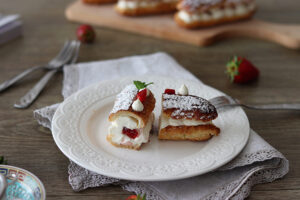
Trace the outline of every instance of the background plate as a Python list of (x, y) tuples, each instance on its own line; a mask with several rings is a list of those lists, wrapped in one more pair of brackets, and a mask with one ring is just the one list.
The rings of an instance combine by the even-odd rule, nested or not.
[[(224, 94), (217, 90), (197, 82), (182, 80), (172, 79), (164, 77), (143, 77), (129, 77), (117, 80), (103, 82), (93, 85), (81, 90), (67, 98), (58, 108), (53, 118), (52, 129), (54, 139), (57, 145), (66, 156), (81, 166), (89, 170), (112, 177), (129, 180), (150, 181), (156, 181), (180, 179), (202, 174), (213, 170), (228, 162), (236, 156), (245, 146), (249, 136), (249, 123), (246, 115), (242, 109), (238, 107), (219, 113), (219, 117), (214, 122), (221, 130), (220, 135), (205, 142), (175, 141), (159, 141), (157, 138), (157, 127), (161, 106), (161, 94), (165, 88), (179, 88), (183, 83), (187, 85), (190, 94), (208, 99)], [(109, 125), (108, 118), (109, 113), (112, 108), (116, 95), (128, 84), (132, 83), (132, 80), (139, 80), (148, 82), (153, 81), (154, 85), (149, 86), (157, 101), (154, 112), (156, 117), (154, 134), (150, 138), (150, 143), (143, 145), (140, 151), (131, 150), (114, 147), (109, 143), (105, 139)]]
[[(24, 169), (12, 166), (6, 165), (0, 165), (0, 173), (4, 175), (5, 177), (9, 176), (10, 177), (14, 174), (18, 174), (18, 178), (17, 178), (16, 182), (10, 185), (6, 188), (5, 195), (6, 198), (3, 197), (2, 200), (6, 199), (7, 200), (12, 200), (10, 199), (16, 200), (20, 199), (25, 200), (45, 200), (46, 198), (46, 192), (43, 183), (39, 180), (40, 179), (30, 172)], [(11, 178), (7, 178), (7, 182), (11, 184)]]

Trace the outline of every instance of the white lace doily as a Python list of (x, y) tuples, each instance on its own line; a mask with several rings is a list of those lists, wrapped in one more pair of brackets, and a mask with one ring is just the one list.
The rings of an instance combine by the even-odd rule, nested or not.
[[(211, 199), (244, 199), (250, 194), (251, 188), (255, 184), (271, 182), (284, 176), (289, 171), (289, 164), (287, 159), (279, 152), (271, 146), (251, 129), (250, 137), (247, 145), (241, 153), (232, 161), (224, 166), (213, 172), (199, 176), (182, 180), (159, 182), (130, 182), (109, 177), (94, 173), (83, 168), (70, 161), (69, 170), (69, 182), (75, 191), (83, 190), (89, 187), (97, 187), (112, 184), (118, 184), (125, 190), (134, 192), (138, 194), (146, 194), (148, 200), (179, 200), (183, 199), (188, 200)], [(192, 74), (183, 68), (172, 58), (164, 53), (150, 54), (152, 55), (130, 57), (113, 60), (87, 63), (82, 63), (75, 65), (64, 67), (64, 76), (63, 89), (62, 93), (65, 98), (78, 90), (96, 82), (107, 80), (130, 75), (143, 75), (147, 74), (156, 75), (165, 75), (184, 79), (197, 80)], [(34, 111), (34, 116), (41, 125), (48, 128), (51, 128), (51, 121), (55, 111), (59, 104), (57, 104)]]

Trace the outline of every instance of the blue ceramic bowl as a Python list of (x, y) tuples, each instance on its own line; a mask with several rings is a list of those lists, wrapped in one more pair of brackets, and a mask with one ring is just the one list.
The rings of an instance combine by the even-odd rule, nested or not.
[[(26, 170), (17, 167), (6, 165), (0, 165), (0, 171), (3, 175), (8, 177), (12, 177), (11, 175), (19, 173), (18, 174), (18, 178), (16, 182), (15, 183), (8, 186), (5, 192), (4, 199), (8, 200), (12, 199), (33, 200), (45, 200), (46, 196), (46, 194), (44, 186), (40, 180), (33, 174)], [(9, 184), (12, 180), (9, 178), (6, 179)]]

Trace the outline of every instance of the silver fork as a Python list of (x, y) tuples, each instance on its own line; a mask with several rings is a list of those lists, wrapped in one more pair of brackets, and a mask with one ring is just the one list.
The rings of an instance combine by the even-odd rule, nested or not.
[(55, 57), (51, 60), (45, 65), (38, 66), (32, 67), (26, 70), (14, 77), (0, 84), (0, 92), (1, 92), (7, 89), (17, 82), (22, 79), (29, 74), (34, 71), (41, 69), (53, 69), (53, 66), (56, 66), (61, 59), (62, 59), (69, 49), (70, 47), (71, 42), (70, 41), (66, 41), (63, 46), (59, 53), (58, 53), (56, 57)]
[(300, 105), (299, 103), (287, 104), (270, 104), (254, 105), (244, 104), (240, 102), (240, 101), (229, 96), (219, 96), (209, 100), (217, 109), (223, 107), (230, 107), (241, 106), (249, 109), (264, 110), (299, 110), (300, 112)]
[(75, 40), (71, 42), (70, 46), (70, 50), (66, 56), (55, 65), (51, 71), (47, 72), (33, 88), (27, 92), (24, 96), (20, 98), (20, 100), (16, 103), (14, 105), (15, 108), (26, 108), (33, 103), (41, 92), (45, 87), (50, 79), (52, 78), (54, 74), (60, 70), (66, 64), (72, 64), (76, 62), (78, 57), (80, 45), (80, 42)]

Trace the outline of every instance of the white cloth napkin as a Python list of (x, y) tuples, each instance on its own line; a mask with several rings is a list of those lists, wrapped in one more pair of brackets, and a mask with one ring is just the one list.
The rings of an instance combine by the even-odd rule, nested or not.
[[(247, 197), (250, 193), (251, 187), (256, 184), (270, 182), (282, 177), (288, 172), (289, 168), (288, 160), (278, 151), (271, 146), (252, 130), (251, 131), (249, 140), (243, 151), (233, 160), (224, 166), (213, 172), (203, 175), (181, 180), (160, 182), (133, 182), (107, 177), (87, 170), (79, 166), (71, 161), (69, 167), (69, 182), (75, 191), (79, 191), (91, 187), (97, 187), (112, 184), (116, 184), (121, 185), (123, 189), (134, 192), (138, 194), (146, 194), (148, 200), (176, 200), (223, 199), (242, 199)], [(157, 53), (149, 55), (128, 57), (114, 60), (84, 63), (68, 66), (64, 68), (64, 77), (62, 95), (66, 98), (76, 91), (96, 82), (131, 75), (166, 75), (172, 77), (196, 81), (203, 85), (197, 78), (178, 64), (175, 60), (165, 53)], [(53, 115), (59, 104), (50, 106), (34, 111), (34, 116), (41, 125), (50, 128)]]
[(5, 43), (21, 35), (22, 33), (22, 24), (20, 20), (19, 19), (19, 15), (2, 15), (0, 12), (0, 45)]

